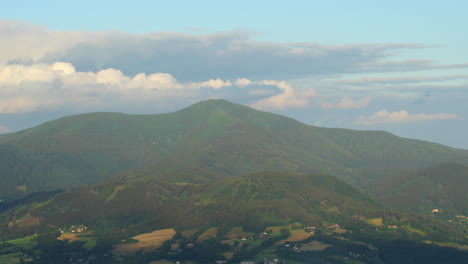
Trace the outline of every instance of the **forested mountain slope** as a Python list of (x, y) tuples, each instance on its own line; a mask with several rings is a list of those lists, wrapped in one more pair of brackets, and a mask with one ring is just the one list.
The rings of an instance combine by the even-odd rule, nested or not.
[(34, 192), (101, 182), (110, 179), (158, 179), (170, 182), (202, 183), (212, 179), (244, 175), (261, 170), (275, 170), (299, 173), (326, 173), (338, 176), (348, 182), (367, 190), (375, 178), (391, 175), (398, 171), (419, 169), (443, 162), (456, 162), (468, 165), (468, 151), (422, 141), (401, 138), (385, 132), (375, 131), (359, 131), (309, 126), (287, 117), (259, 111), (223, 100), (207, 100), (173, 113), (152, 115), (129, 115), (114, 113), (96, 113), (65, 117), (27, 130), (0, 136), (0, 199), (9, 200)]

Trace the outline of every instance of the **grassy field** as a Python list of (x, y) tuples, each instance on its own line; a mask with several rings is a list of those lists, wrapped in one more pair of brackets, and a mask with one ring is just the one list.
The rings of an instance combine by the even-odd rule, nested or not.
[(68, 242), (72, 242), (80, 240), (80, 237), (79, 239), (78, 234), (72, 233), (64, 233), (59, 237), (57, 238), (60, 240), (68, 240)]
[(175, 229), (165, 229), (161, 230), (157, 230), (150, 233), (144, 233), (132, 238), (139, 242), (135, 243), (121, 244), (115, 245), (114, 253), (122, 255), (129, 255), (133, 254), (139, 250), (143, 250), (143, 252), (149, 252), (159, 247), (166, 241), (172, 238), (176, 233)]
[(20, 253), (11, 253), (13, 254), (0, 255), (0, 263), (3, 264), (13, 264), (20, 263), (20, 258), (22, 254)]
[(233, 227), (228, 233), (225, 237), (229, 239), (233, 239), (246, 238), (254, 235), (253, 233), (245, 232), (244, 231), (242, 226), (237, 226), (239, 227)]
[(72, 242), (80, 240), (85, 242), (86, 243), (82, 246), (85, 248), (89, 250), (96, 246), (96, 238), (89, 234), (92, 234), (92, 232), (88, 232), (85, 234), (70, 233), (66, 233), (60, 234), (62, 235), (58, 237), (59, 240), (63, 240), (65, 241)]
[(214, 227), (207, 230), (202, 234), (198, 237), (197, 242), (199, 243), (204, 241), (208, 239), (216, 237), (217, 232), (218, 228)]
[(451, 242), (441, 242), (427, 241), (423, 241), (427, 244), (433, 244), (444, 247), (450, 247), (455, 248), (461, 250), (468, 251), (468, 245), (463, 245)]
[(306, 251), (320, 251), (325, 249), (326, 248), (331, 246), (331, 245), (319, 242), (320, 241), (315, 241), (308, 242), (310, 243), (304, 244), (302, 245), (301, 250)]
[[(21, 248), (26, 249), (30, 249), (34, 247), (36, 243), (35, 242), (34, 240), (36, 236), (27, 236), (29, 237), (20, 238), (7, 241), (6, 242), (14, 245)], [(2, 263), (1, 261), (0, 263)]]
[(300, 229), (298, 230), (291, 230), (290, 233), (291, 233), (289, 237), (286, 239), (278, 241), (275, 245), (281, 245), (286, 243), (287, 241), (296, 242), (304, 240), (312, 236), (313, 236), (313, 234), (305, 232), (304, 230)]
[(383, 219), (381, 218), (374, 218), (372, 219), (367, 219), (366, 221), (370, 224), (371, 224), (375, 226), (383, 226)]
[(268, 227), (265, 229), (270, 230), (274, 233), (278, 232), (279, 233), (281, 229), (287, 228), (284, 226), (270, 226), (272, 227)]
[(418, 234), (422, 236), (425, 236), (426, 234), (426, 233), (418, 229), (407, 226), (402, 227), (405, 229), (409, 232)]

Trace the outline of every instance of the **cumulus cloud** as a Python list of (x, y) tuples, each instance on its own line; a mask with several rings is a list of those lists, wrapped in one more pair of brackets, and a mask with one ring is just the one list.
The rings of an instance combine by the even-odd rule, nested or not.
[(360, 99), (358, 100), (354, 100), (348, 97), (343, 97), (338, 103), (323, 102), (320, 104), (321, 108), (326, 109), (357, 109), (366, 107), (369, 103), (371, 99), (369, 97)]
[(316, 95), (315, 90), (311, 88), (302, 90), (296, 90), (289, 84), (284, 81), (264, 80), (258, 83), (264, 85), (277, 86), (281, 91), (280, 93), (258, 101), (252, 104), (251, 106), (258, 109), (265, 110), (282, 110), (290, 108), (304, 108), (310, 105), (310, 99)]
[(249, 79), (245, 78), (239, 78), (241, 79), (237, 79), (235, 82), (235, 86), (236, 85), (240, 87), (245, 87), (249, 85), (250, 83), (251, 85), (251, 81)]
[(228, 80), (229, 81), (224, 81), (218, 78), (219, 79), (211, 79), (208, 81), (200, 83), (200, 87), (210, 87), (216, 90), (220, 89), (223, 87), (227, 87), (232, 86), (232, 83)]
[(132, 77), (124, 74), (119, 70), (111, 68), (101, 70), (97, 72), (79, 72), (71, 63), (57, 62), (52, 64), (36, 64), (28, 66), (22, 65), (7, 65), (0, 68), (0, 113), (12, 113), (31, 112), (58, 107), (74, 105), (78, 107), (95, 106), (101, 106), (117, 102), (132, 102), (158, 100), (166, 97), (189, 98), (198, 95), (202, 87), (216, 90), (233, 85), (229, 80), (213, 79), (203, 82), (180, 82), (169, 73), (155, 73), (151, 74), (139, 73)]
[[(57, 61), (64, 61), (73, 64), (79, 72), (95, 72), (110, 68), (121, 70), (125, 75), (148, 74), (159, 72), (170, 73), (181, 81), (195, 81), (199, 82), (217, 78), (226, 79), (234, 79), (242, 76), (251, 80), (303, 78), (322, 75), (384, 71), (404, 71), (426, 69), (468, 67), (464, 64), (450, 65), (439, 65), (436, 61), (426, 60), (392, 61), (392, 56), (406, 50), (428, 48), (432, 46), (417, 44), (322, 45), (317, 43), (278, 43), (255, 41), (253, 33), (244, 31), (230, 31), (202, 34), (166, 32), (153, 32), (145, 34), (133, 34), (113, 31), (101, 32), (67, 31), (55, 31), (22, 22), (5, 20), (0, 22), (0, 42), (2, 46), (0, 53), (0, 64), (51, 64)], [(241, 81), (235, 85), (243, 85)]]
[(431, 114), (422, 113), (416, 114), (410, 114), (407, 110), (402, 110), (394, 112), (390, 112), (385, 109), (383, 109), (369, 116), (360, 116), (355, 122), (355, 124), (366, 125), (372, 125), (390, 123), (406, 123), (426, 121), (433, 120), (456, 119), (458, 115), (454, 114), (445, 114), (447, 113)]

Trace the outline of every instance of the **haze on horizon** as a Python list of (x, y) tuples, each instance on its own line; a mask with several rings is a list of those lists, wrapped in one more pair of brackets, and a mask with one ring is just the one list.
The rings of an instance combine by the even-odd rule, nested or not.
[(468, 35), (463, 33), (468, 22), (466, 15), (468, 3), (464, 1), (396, 1), (385, 3), (370, 1), (295, 1), (286, 3), (278, 1), (238, 1), (220, 4), (216, 1), (178, 1), (169, 3), (164, 1), (83, 1), (72, 3), (49, 1), (17, 1), (4, 3), (0, 13), (0, 133), (14, 132), (62, 116), (79, 113), (101, 111), (148, 114), (170, 112), (208, 98), (220, 98), (291, 117), (312, 125), (369, 130), (385, 130), (400, 136), (432, 141), (468, 150), (467, 130), (468, 96)]

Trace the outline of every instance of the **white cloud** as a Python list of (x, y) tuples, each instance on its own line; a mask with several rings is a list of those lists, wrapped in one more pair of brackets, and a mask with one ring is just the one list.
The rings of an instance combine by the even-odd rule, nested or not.
[(33, 96), (17, 96), (9, 98), (0, 98), (0, 114), (7, 113), (7, 114), (16, 113), (20, 113), (33, 112), (45, 108), (49, 108), (56, 105), (57, 101), (53, 99), (48, 99), (43, 97)]
[(81, 43), (96, 40), (95, 33), (71, 31), (50, 31), (43, 27), (37, 26), (23, 22), (6, 20), (0, 20), (0, 43), (2, 43), (2, 48), (0, 51), (0, 65), (15, 62), (27, 62), (25, 63), (37, 62), (52, 54), (65, 54), (68, 49)]
[(3, 46), (0, 50), (0, 65), (52, 63), (58, 61), (71, 62), (80, 72), (97, 71), (108, 68), (120, 69), (125, 75), (134, 75), (141, 73), (167, 72), (184, 81), (204, 81), (211, 78), (233, 79), (242, 76), (251, 80), (272, 79), (285, 79), (306, 78), (312, 76), (324, 76), (347, 73), (408, 71), (429, 69), (466, 68), (468, 64), (448, 65), (440, 65), (429, 59), (422, 60), (392, 61), (397, 53), (406, 50), (428, 48), (429, 46), (418, 44), (387, 44), (377, 45), (373, 44), (353, 45), (323, 45), (316, 43), (278, 43), (257, 41), (253, 39), (254, 33), (242, 31), (229, 31), (201, 34), (196, 34), (169, 32), (154, 32), (143, 34), (134, 34), (114, 31), (100, 32), (70, 31), (57, 31), (17, 21), (0, 20), (0, 42)]
[(237, 79), (235, 82), (235, 86), (236, 85), (240, 87), (245, 87), (251, 84), (251, 81), (249, 79), (245, 78), (239, 78), (241, 79)]
[(354, 100), (348, 97), (344, 97), (337, 103), (323, 102), (320, 104), (321, 108), (326, 109), (357, 109), (366, 107), (369, 103), (371, 99), (369, 97), (360, 99), (358, 100)]
[(86, 106), (100, 107), (117, 102), (148, 102), (168, 97), (187, 98), (198, 95), (201, 87), (208, 87), (216, 90), (233, 85), (229, 80), (213, 79), (203, 82), (192, 82), (182, 83), (177, 81), (170, 73), (159, 73), (149, 74), (141, 73), (134, 76), (126, 76), (119, 70), (110, 68), (95, 72), (78, 72), (71, 63), (57, 62), (53, 64), (36, 64), (28, 66), (22, 65), (7, 65), (0, 68), (0, 113), (11, 113), (32, 112), (40, 110), (73, 105), (83, 110)]
[(216, 90), (220, 89), (223, 87), (233, 86), (232, 85), (232, 83), (228, 80), (229, 81), (224, 81), (218, 78), (219, 79), (211, 79), (205, 82), (200, 83), (200, 87), (210, 87)]
[(264, 80), (258, 83), (261, 85), (277, 86), (281, 91), (281, 93), (272, 96), (258, 101), (253, 104), (252, 103), (252, 107), (263, 110), (282, 110), (290, 108), (304, 108), (310, 105), (309, 100), (316, 95), (315, 90), (311, 88), (297, 91), (289, 84), (284, 81)]
[(445, 114), (447, 113), (431, 114), (422, 113), (416, 114), (410, 114), (407, 110), (402, 110), (394, 112), (390, 112), (385, 109), (383, 109), (369, 116), (361, 116), (356, 119), (355, 124), (366, 125), (372, 125), (390, 123), (405, 123), (426, 121), (433, 120), (456, 119), (458, 115), (454, 114)]

